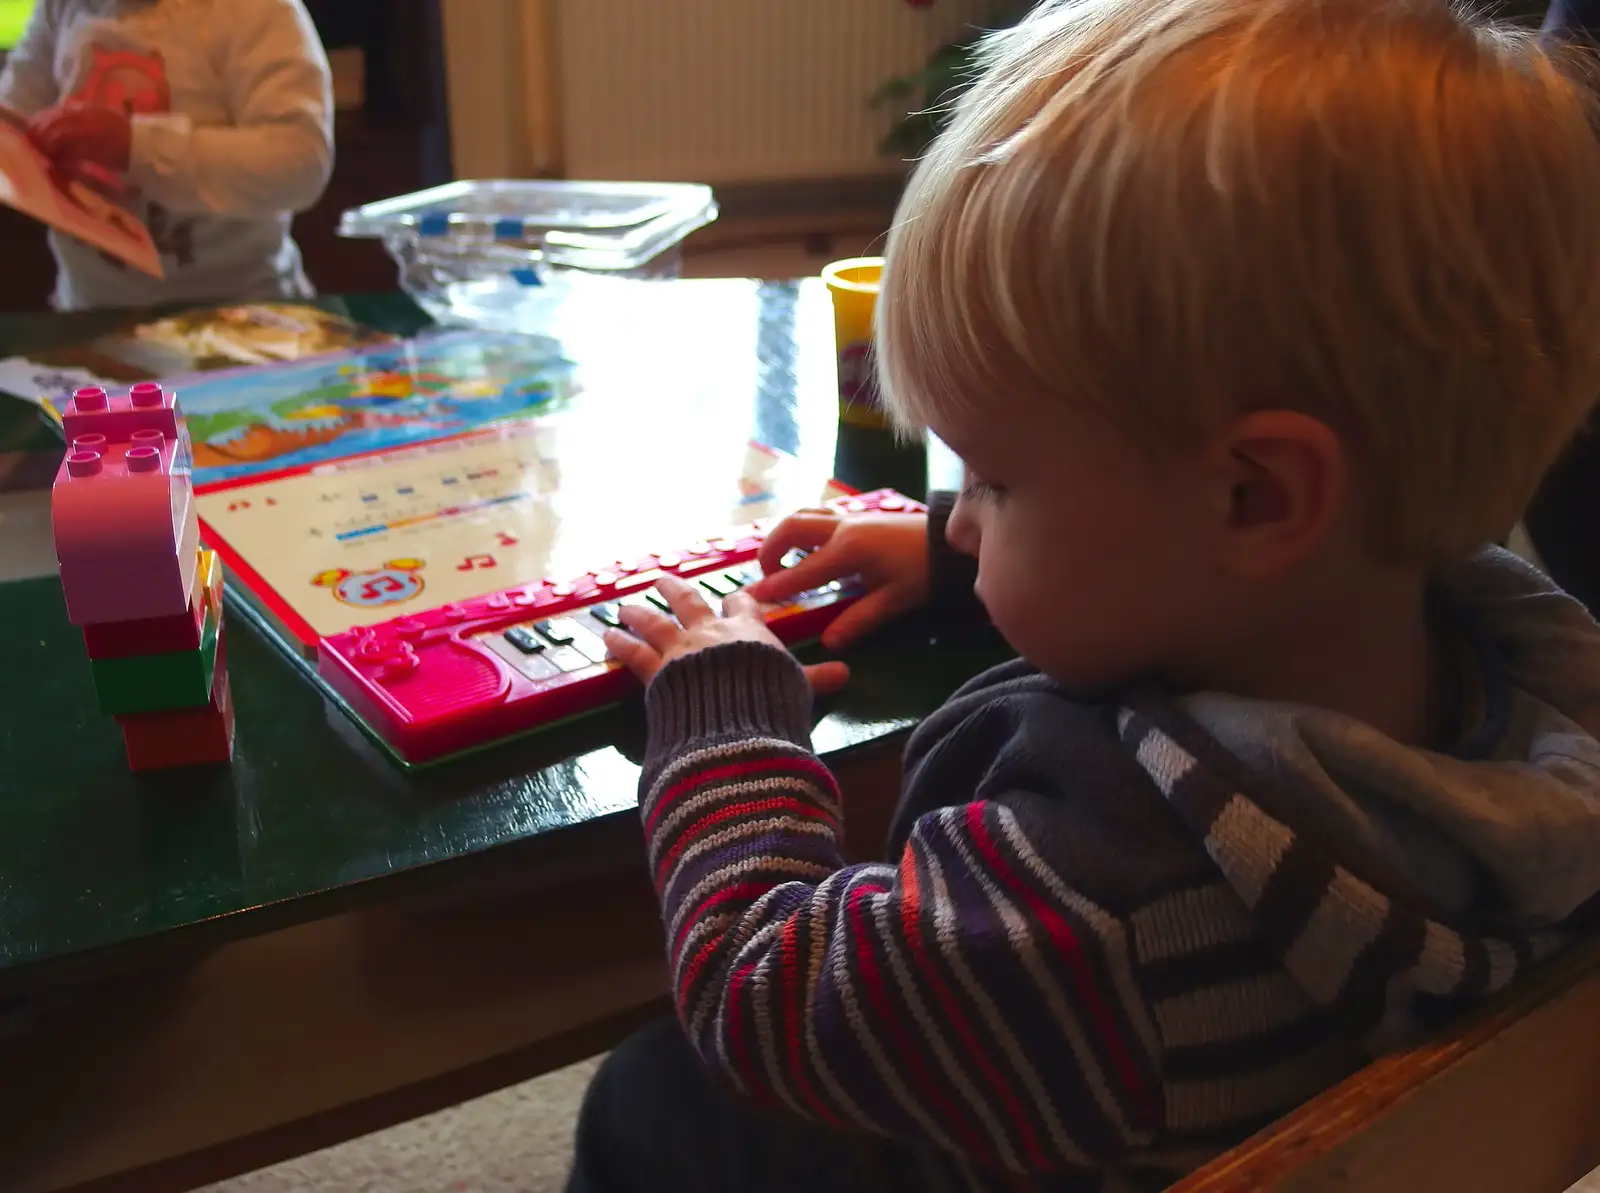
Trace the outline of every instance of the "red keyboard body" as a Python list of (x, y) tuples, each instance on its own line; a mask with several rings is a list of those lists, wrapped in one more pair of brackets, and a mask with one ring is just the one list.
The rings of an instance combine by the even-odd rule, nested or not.
[[(666, 573), (690, 580), (714, 608), (726, 594), (760, 577), (757, 555), (774, 518), (626, 566), (619, 563), (563, 583), (540, 581), (321, 639), (318, 652), (318, 673), (385, 742), (404, 764), (417, 765), (459, 754), (621, 701), (638, 687), (631, 674), (608, 656), (601, 636), (625, 603), (663, 604), (653, 585)], [(858, 583), (846, 579), (767, 610), (766, 621), (780, 639), (792, 645), (810, 641), (862, 594)], [(827, 503), (840, 514), (923, 512), (925, 507), (890, 490), (880, 490)]]

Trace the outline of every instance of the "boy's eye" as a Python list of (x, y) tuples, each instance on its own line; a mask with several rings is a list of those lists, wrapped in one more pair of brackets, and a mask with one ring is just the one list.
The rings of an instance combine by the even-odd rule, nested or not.
[(997, 501), (1005, 494), (1002, 487), (969, 476), (960, 495), (963, 499), (976, 502), (991, 501)]

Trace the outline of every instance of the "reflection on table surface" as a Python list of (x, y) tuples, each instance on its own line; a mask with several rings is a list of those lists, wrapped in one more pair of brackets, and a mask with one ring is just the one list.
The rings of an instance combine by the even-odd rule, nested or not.
[[(354, 368), (345, 357), (316, 359), (271, 371), (196, 378), (179, 392), (194, 437), (200, 516), (227, 561), (242, 558), (264, 579), (303, 642), (542, 578), (559, 581), (652, 554), (675, 553), (722, 530), (815, 503), (832, 494), (834, 365), (829, 301), (821, 287), (717, 281), (666, 285), (601, 280), (574, 287), (537, 338), (455, 331), (410, 349), (366, 349)], [(359, 444), (384, 447), (382, 453), (315, 465), (301, 457)], [(243, 441), (259, 452), (275, 441), (283, 451), (245, 462), (226, 453)], [(320, 427), (331, 442), (307, 442), (301, 426)], [(511, 421), (479, 422), (502, 407), (515, 415)]]

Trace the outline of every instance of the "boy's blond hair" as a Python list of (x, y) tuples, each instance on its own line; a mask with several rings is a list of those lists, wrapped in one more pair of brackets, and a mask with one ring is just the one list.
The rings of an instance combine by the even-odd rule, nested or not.
[(1489, 26), (1437, 0), (1083, 0), (1045, 3), (1017, 28), (989, 39), (983, 73), (913, 177), (891, 239), (877, 323), (885, 399), (901, 423), (913, 427), (941, 414), (988, 414), (1023, 396), (1071, 401), (1102, 412), (1154, 450), (1191, 444), (1245, 409), (1290, 408), (1318, 417), (1340, 433), (1374, 501), (1374, 549), (1394, 563), (1429, 563), (1457, 557), (1508, 531), (1600, 393), (1600, 163), (1587, 88), (1530, 33)]

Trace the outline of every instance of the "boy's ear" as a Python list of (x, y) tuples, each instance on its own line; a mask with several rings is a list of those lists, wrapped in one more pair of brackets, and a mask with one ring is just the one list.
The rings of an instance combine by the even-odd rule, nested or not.
[(1293, 569), (1323, 543), (1337, 520), (1346, 499), (1348, 476), (1346, 454), (1338, 437), (1325, 423), (1306, 415), (1288, 411), (1260, 411), (1239, 419), (1215, 442), (1219, 501), (1224, 520), (1221, 565), (1241, 579), (1269, 579)]

